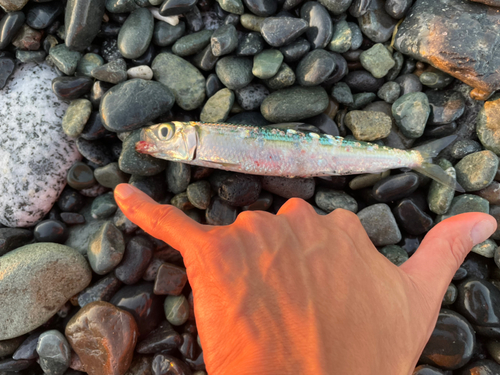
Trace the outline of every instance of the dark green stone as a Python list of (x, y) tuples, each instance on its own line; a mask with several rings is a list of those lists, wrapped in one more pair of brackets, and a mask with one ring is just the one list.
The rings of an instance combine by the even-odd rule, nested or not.
[(209, 44), (213, 31), (211, 30), (203, 30), (182, 37), (176, 41), (172, 48), (172, 52), (179, 56), (188, 56), (197, 53)]
[(140, 139), (140, 129), (134, 131), (127, 137), (123, 143), (123, 148), (118, 162), (120, 170), (129, 174), (134, 174), (142, 176), (153, 176), (165, 170), (168, 161), (155, 158), (149, 155), (138, 153), (135, 149), (135, 145)]
[(253, 64), (251, 59), (246, 57), (225, 56), (218, 61), (216, 65), (216, 74), (223, 84), (228, 88), (232, 90), (236, 90), (246, 86), (253, 80), (252, 68)]
[(145, 8), (141, 8), (132, 12), (120, 29), (117, 42), (118, 47), (121, 53), (125, 58), (132, 59), (137, 59), (145, 53), (149, 46), (153, 35), (154, 25), (154, 20), (150, 11)]
[(181, 20), (175, 27), (165, 22), (156, 20), (153, 35), (153, 42), (158, 46), (163, 47), (168, 46), (173, 44), (184, 34), (185, 30), (185, 23)]

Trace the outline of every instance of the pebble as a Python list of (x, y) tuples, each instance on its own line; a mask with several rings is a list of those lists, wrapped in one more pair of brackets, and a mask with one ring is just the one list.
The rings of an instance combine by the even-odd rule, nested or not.
[(493, 97), (494, 100), (486, 101), (478, 113), (476, 125), (476, 132), (481, 143), (485, 149), (493, 151), (496, 155), (500, 155), (500, 125), (496, 119), (498, 118), (500, 111), (500, 98)]
[(454, 158), (461, 159), (470, 154), (482, 151), (481, 145), (477, 142), (473, 140), (467, 139), (458, 140), (452, 144), (450, 151), (450, 155)]
[(69, 137), (75, 138), (79, 136), (82, 132), (90, 116), (92, 109), (92, 105), (90, 101), (86, 99), (74, 99), (70, 104), (62, 120), (62, 128), (65, 134)]
[(495, 327), (500, 328), (500, 290), (488, 281), (477, 279), (469, 278), (458, 285), (458, 298), (456, 304), (457, 310), (472, 324), (482, 326)]
[(147, 354), (155, 354), (164, 351), (175, 349), (181, 346), (183, 341), (183, 337), (173, 329), (173, 327), (166, 321), (164, 321), (156, 328), (145, 338), (138, 343), (136, 349), (136, 353)]
[(0, 228), (0, 256), (5, 254), (12, 250), (25, 245), (29, 243), (33, 237), (33, 234), (30, 230), (18, 228)]
[(85, 76), (73, 77), (61, 76), (63, 77), (57, 77), (52, 80), (52, 90), (56, 97), (62, 100), (67, 101), (77, 99), (85, 94), (90, 92), (93, 84), (93, 80), (89, 77)]
[(243, 0), (248, 9), (253, 13), (258, 16), (266, 17), (271, 15), (275, 13), (277, 9), (277, 4), (275, 1), (267, 0)]
[(118, 58), (107, 63), (96, 67), (91, 71), (91, 76), (101, 81), (106, 82), (113, 84), (117, 84), (126, 80), (127, 78), (127, 71), (126, 73), (127, 66), (125, 60), (121, 58)]
[(333, 26), (333, 32), (332, 37), (328, 45), (328, 47), (331, 51), (340, 53), (344, 53), (350, 50), (352, 47), (353, 31), (348, 22), (342, 19)]
[(93, 163), (93, 167), (102, 166), (106, 165), (114, 160), (114, 156), (111, 151), (106, 145), (103, 141), (88, 141), (80, 137), (76, 141), (76, 145), (78, 150), (82, 156), (92, 163)]
[(28, 369), (34, 362), (33, 360), (20, 360), (16, 361), (12, 359), (8, 358), (7, 359), (1, 360), (0, 363), (0, 370), (4, 373), (10, 373), (14, 372), (15, 373)]
[(319, 0), (319, 2), (323, 5), (331, 12), (335, 15), (339, 15), (343, 13), (350, 7), (352, 0)]
[(412, 172), (395, 175), (386, 177), (378, 182), (373, 186), (373, 195), (375, 199), (381, 202), (388, 202), (400, 199), (410, 195), (418, 188), (420, 180), (417, 174)]
[(121, 310), (124, 310), (132, 314), (137, 325), (141, 339), (145, 337), (165, 319), (164, 313), (162, 308), (163, 298), (153, 293), (153, 284), (146, 282), (140, 282), (133, 285), (128, 285), (123, 287), (111, 298), (110, 303), (114, 305)]
[(165, 298), (164, 307), (165, 314), (167, 321), (171, 324), (175, 326), (179, 326), (183, 324), (188, 320), (189, 314), (189, 303), (184, 295), (181, 294), (177, 296), (173, 295), (169, 295)]
[(287, 88), (273, 92), (262, 102), (261, 109), (261, 113), (268, 121), (280, 123), (300, 120), (320, 114), (327, 108), (329, 100), (326, 91), (321, 87), (305, 87), (295, 86), (297, 87)]
[(400, 225), (408, 234), (416, 236), (421, 235), (427, 232), (432, 228), (434, 223), (432, 217), (427, 214), (419, 205), (417, 200), (411, 198), (406, 198), (400, 201), (393, 210), (396, 220)]
[(117, 39), (118, 47), (123, 57), (130, 59), (137, 59), (146, 52), (152, 38), (154, 26), (154, 20), (150, 11), (145, 8), (140, 8), (133, 11), (122, 26)]
[(462, 370), (461, 374), (466, 375), (492, 375), (500, 373), (500, 365), (492, 360), (487, 359), (483, 359), (471, 363), (466, 365)]
[(392, 123), (392, 119), (382, 112), (366, 111), (359, 111), (355, 110), (347, 113), (344, 120), (346, 126), (350, 129), (357, 140), (364, 141), (373, 141), (385, 138), (388, 136), (391, 130)]
[(238, 37), (236, 29), (234, 25), (228, 24), (230, 25), (224, 25), (217, 29), (212, 35), (210, 41), (211, 50), (214, 56), (221, 56), (226, 55), (234, 51), (238, 46)]
[(253, 203), (258, 199), (261, 189), (261, 183), (259, 177), (243, 174), (234, 174), (223, 181), (218, 189), (218, 196), (230, 205), (238, 207), (249, 205)]
[(262, 36), (267, 43), (273, 47), (280, 47), (290, 43), (306, 32), (309, 26), (307, 21), (303, 19), (284, 16), (286, 17), (267, 17), (262, 23), (260, 30), (255, 30), (261, 32)]
[(397, 22), (398, 21), (388, 15), (385, 10), (385, 0), (372, 0), (367, 8), (367, 12), (357, 19), (361, 30), (369, 39), (375, 43), (384, 43), (390, 39)]
[(397, 124), (401, 131), (406, 137), (413, 138), (419, 138), (423, 134), (430, 112), (429, 102), (426, 95), (423, 93), (417, 92), (413, 93), (405, 94), (394, 102), (392, 108), (392, 113)]
[(57, 220), (50, 219), (48, 220), (44, 220), (37, 224), (33, 231), (34, 239), (38, 242), (64, 243), (68, 237), (67, 228), (65, 224)]
[(454, 370), (459, 368), (466, 364), (471, 358), (475, 348), (476, 340), (474, 330), (464, 317), (451, 310), (442, 309), (439, 314), (436, 326), (427, 344), (426, 345), (420, 358), (420, 362), (448, 370)]
[(296, 70), (297, 82), (303, 86), (316, 86), (326, 81), (334, 71), (336, 64), (332, 54), (322, 49), (315, 49), (303, 57), (297, 66)]
[(377, 92), (384, 83), (384, 78), (375, 78), (372, 74), (367, 71), (363, 70), (357, 70), (355, 71), (351, 71), (347, 74), (343, 80), (349, 87), (353, 93), (368, 92)]
[(76, 212), (81, 210), (84, 206), (86, 202), (83, 196), (77, 191), (71, 188), (66, 187), (61, 194), (57, 202), (58, 207), (64, 212)]
[(496, 250), (497, 248), (496, 242), (492, 240), (488, 239), (487, 240), (472, 247), (471, 251), (475, 253), (483, 256), (487, 258), (493, 258)]
[(62, 375), (69, 367), (71, 356), (71, 349), (69, 344), (64, 335), (60, 332), (56, 330), (49, 330), (40, 335), (37, 343), (36, 350), (39, 356), (39, 364), (45, 374), (50, 375)]
[(196, 339), (192, 334), (188, 333), (184, 333), (182, 334), (183, 342), (181, 346), (180, 346), (179, 350), (183, 356), (184, 357), (195, 361), (197, 352), (198, 352), (196, 343)]
[(244, 11), (244, 7), (242, 1), (240, 0), (217, 0), (218, 4), (220, 5), (223, 10), (234, 14), (243, 15)]
[(91, 207), (91, 216), (95, 219), (99, 220), (100, 219), (106, 219), (114, 215), (118, 207), (114, 199), (113, 193), (112, 192), (100, 195), (93, 200)]
[(65, 14), (65, 44), (70, 48), (75, 50), (82, 51), (89, 47), (99, 31), (105, 10), (104, 1), (96, 0), (70, 0), (67, 4)]
[(152, 258), (154, 246), (152, 242), (145, 236), (138, 235), (133, 237), (127, 244), (123, 258), (120, 264), (116, 267), (114, 271), (116, 278), (125, 284), (132, 285), (140, 281), (146, 271), (148, 265)]
[[(174, 96), (170, 90), (162, 84), (158, 82), (139, 79), (132, 79), (115, 86), (105, 93), (100, 105), (100, 114), (105, 128), (111, 131), (118, 132), (128, 131), (138, 129), (159, 116), (169, 111), (174, 103)], [(140, 91), (140, 95), (135, 94)]]
[(118, 163), (119, 168), (123, 173), (134, 174), (141, 176), (153, 176), (165, 170), (168, 161), (162, 159), (158, 159), (146, 154), (138, 153), (135, 149), (135, 145), (140, 139), (140, 130), (135, 130), (127, 137), (123, 143), (123, 149), (120, 155)]
[[(437, 182), (433, 180), (428, 191), (427, 200), (429, 204), (429, 210), (437, 214), (443, 214), (447, 213), (452, 203), (455, 194), (455, 190)], [(445, 173), (454, 178), (456, 178), (456, 172), (452, 164), (448, 160), (444, 159), (440, 159), (438, 164), (445, 172)]]
[(75, 74), (78, 76), (84, 75), (85, 76), (92, 77), (91, 73), (94, 68), (104, 65), (104, 59), (100, 55), (93, 53), (85, 53), (79, 61), (77, 65), (76, 72)]
[(95, 185), (96, 181), (94, 177), (93, 171), (87, 164), (80, 162), (76, 162), (69, 170), (66, 178), (68, 185), (77, 190), (87, 189)]
[(401, 75), (395, 79), (395, 82), (399, 83), (401, 87), (401, 95), (409, 94), (410, 93), (421, 92), (422, 90), (422, 85), (418, 77), (414, 74), (403, 74), (405, 75)]
[(152, 375), (152, 362), (153, 358), (151, 356), (147, 356), (139, 355), (135, 354), (132, 361), (131, 365), (125, 375)]
[(159, 9), (159, 13), (163, 16), (170, 16), (182, 14), (189, 12), (193, 8), (197, 2), (196, 0), (167, 0), (162, 3)]
[(123, 234), (110, 222), (105, 222), (100, 229), (92, 239), (89, 244), (87, 254), (90, 266), (94, 272), (100, 275), (104, 275), (114, 269), (121, 262), (125, 249), (125, 244)]
[(291, 86), (295, 83), (295, 78), (296, 80), (295, 74), (291, 68), (285, 63), (283, 63), (278, 71), (275, 76), (264, 81), (267, 87), (273, 90), (277, 90), (285, 88)]
[(187, 278), (186, 269), (175, 265), (170, 263), (163, 263), (159, 268), (156, 277), (154, 288), (154, 293), (157, 295), (172, 295), (177, 296), (181, 295), (183, 289), (187, 282)]
[(77, 314), (73, 316), (66, 326), (65, 333), (70, 344), (80, 358), (88, 375), (123, 375), (131, 365), (134, 350), (138, 337), (138, 330), (136, 322), (131, 314), (118, 308), (107, 302), (99, 301), (90, 303), (79, 310)]
[[(60, 309), (70, 297), (82, 290), (91, 282), (91, 272), (86, 260), (75, 250), (67, 246), (51, 243), (37, 243), (24, 246), (10, 252), (3, 256), (0, 266), (0, 272), (3, 276), (0, 291), (3, 301), (0, 307), (0, 340), (5, 340), (25, 334), (42, 325)], [(19, 294), (19, 290), (26, 291)]]
[(78, 294), (78, 306), (83, 307), (90, 303), (98, 301), (103, 301), (108, 302), (112, 297), (120, 288), (122, 286), (122, 282), (112, 273), (105, 276)]
[(390, 175), (390, 170), (384, 172), (372, 174), (364, 174), (358, 175), (352, 179), (349, 183), (349, 188), (353, 190), (359, 190), (368, 187), (372, 186), (382, 179)]
[(284, 57), (284, 61), (288, 63), (294, 62), (299, 60), (311, 49), (311, 45), (306, 39), (302, 38), (298, 38), (298, 39), (291, 43), (281, 47), (280, 50)]
[(236, 98), (239, 105), (246, 111), (250, 111), (257, 110), (261, 105), (264, 99), (269, 95), (269, 91), (264, 85), (260, 84), (250, 84), (244, 88), (235, 91)]
[(0, 1), (0, 6), (7, 12), (12, 12), (20, 10), (27, 4), (28, 0), (4, 0)]
[(487, 150), (485, 151), (476, 152), (466, 156), (455, 165), (457, 181), (467, 192), (477, 191), (486, 188), (493, 180), (497, 172), (499, 163), (498, 158), (493, 152)]
[(395, 63), (391, 53), (389, 51), (383, 44), (377, 42), (374, 46), (360, 54), (360, 61), (363, 67), (368, 71), (376, 78), (381, 78), (387, 75), (390, 69), (394, 67)]
[(385, 6), (385, 10), (392, 18), (396, 19), (400, 19), (402, 18), (406, 15), (412, 4), (412, 1), (408, 0), (390, 0), (386, 2)]
[(273, 77), (278, 71), (283, 61), (283, 57), (282, 53), (278, 50), (272, 49), (267, 49), (255, 55), (253, 59), (253, 63), (252, 74), (256, 77), (262, 79), (267, 79)]
[(339, 82), (334, 85), (332, 89), (331, 96), (339, 103), (347, 106), (351, 106), (353, 103), (353, 96), (350, 87), (344, 82)]
[(130, 176), (120, 170), (117, 162), (112, 162), (103, 167), (98, 168), (94, 170), (94, 174), (95, 180), (101, 185), (113, 189), (119, 184), (128, 182)]
[(489, 213), (490, 206), (488, 201), (478, 196), (473, 195), (469, 194), (464, 194), (453, 198), (453, 199), (449, 209), (446, 214), (441, 218), (443, 219), (457, 215), (462, 213), (473, 212), (480, 212)]
[(251, 33), (246, 33), (238, 43), (236, 51), (236, 56), (253, 56), (262, 51), (264, 47), (264, 41), (262, 37), (259, 33), (255, 32), (249, 32)]
[(181, 21), (177, 25), (173, 26), (166, 22), (158, 21), (160, 22), (155, 22), (152, 40), (155, 45), (162, 47), (169, 46), (175, 43), (185, 32), (185, 23)]
[(379, 203), (367, 207), (359, 211), (357, 214), (370, 239), (375, 246), (393, 245), (401, 241), (402, 236), (390, 207), (384, 203)]
[(198, 52), (210, 44), (211, 39), (213, 32), (212, 30), (202, 30), (197, 32), (184, 36), (177, 40), (172, 47), (172, 52), (179, 56), (188, 56), (194, 54)]
[(218, 77), (226, 87), (232, 90), (237, 90), (247, 86), (253, 80), (252, 67), (252, 61), (248, 58), (244, 57), (226, 56), (219, 60), (216, 65), (216, 72)]
[(41, 45), (42, 33), (41, 31), (35, 30), (29, 27), (28, 25), (24, 24), (17, 33), (12, 40), (12, 44), (19, 49), (24, 50), (35, 51), (39, 49)]
[(426, 86), (430, 88), (435, 88), (439, 89), (444, 88), (450, 84), (454, 79), (453, 77), (436, 69), (437, 70), (431, 71), (426, 71), (421, 74), (419, 78), (421, 83)]
[(167, 354), (156, 354), (153, 360), (152, 366), (152, 370), (154, 375), (188, 375), (192, 373), (189, 366), (179, 359)]
[[(191, 110), (200, 106), (205, 98), (205, 79), (195, 67), (182, 58), (173, 54), (164, 52), (156, 56), (151, 65), (154, 75), (154, 79), (158, 81), (169, 88), (174, 95), (176, 104), (185, 110)], [(173, 70), (177, 74), (170, 74)], [(219, 73), (217, 73), (220, 79)]]
[(448, 306), (454, 304), (458, 296), (458, 291), (457, 287), (453, 284), (450, 284), (447, 289), (443, 298), (442, 305), (444, 306)]
[(318, 2), (314, 2), (307, 2), (301, 7), (300, 12), (301, 18), (307, 21), (309, 27), (305, 34), (313, 49), (321, 48), (325, 48), (328, 44), (333, 34), (333, 27), (332, 20), (326, 8)]
[(387, 245), (389, 246), (385, 246), (379, 250), (381, 254), (385, 256), (390, 262), (399, 267), (401, 265), (407, 260), (408, 260), (408, 254), (402, 247), (395, 245)]
[(356, 213), (358, 210), (358, 204), (354, 198), (342, 191), (324, 188), (319, 188), (315, 195), (315, 202), (318, 207), (324, 211), (328, 213), (333, 211), (338, 208), (344, 209)]
[(16, 65), (14, 59), (9, 57), (4, 57), (0, 56), (0, 89), (3, 89), (7, 83), (7, 82), (13, 73), (16, 67)]
[[(2, 93), (2, 104), (0, 108), (0, 126), (3, 130), (0, 136), (0, 141), (3, 145), (0, 156), (4, 160), (2, 172), (0, 176), (0, 223), (12, 227), (33, 226), (43, 218), (53, 206), (64, 186), (66, 173), (73, 163), (81, 158), (72, 140), (63, 133), (61, 127), (61, 119), (67, 106), (59, 101), (50, 90), (51, 81), (56, 75), (55, 70), (44, 64), (40, 65), (30, 63), (19, 66)], [(33, 92), (40, 93), (33, 96)]]
[(0, 50), (4, 50), (9, 45), (16, 34), (23, 25), (26, 17), (24, 13), (19, 11), (14, 11), (6, 14), (0, 21)]
[(262, 189), (287, 199), (295, 197), (307, 200), (314, 195), (315, 187), (315, 180), (312, 178), (296, 178), (290, 179), (282, 177), (265, 176), (261, 178), (262, 184)]
[(236, 208), (218, 197), (214, 197), (211, 202), (205, 213), (205, 217), (208, 224), (213, 225), (227, 225), (231, 224), (235, 221), (237, 216), (237, 212)]
[(174, 194), (178, 194), (185, 191), (190, 182), (191, 174), (191, 165), (178, 162), (169, 162), (167, 168), (167, 181), (168, 189)]
[(224, 122), (228, 118), (230, 111), (233, 106), (235, 97), (234, 92), (226, 88), (220, 90), (208, 99), (203, 108), (200, 114), (200, 121), (209, 123), (214, 122)]
[(388, 81), (390, 82), (387, 82), (378, 90), (377, 95), (378, 97), (386, 102), (391, 104), (393, 103), (400, 97), (401, 89), (400, 85), (396, 82), (392, 81)]
[(0, 357), (4, 357), (12, 355), (25, 340), (27, 336), (20, 336), (14, 338), (0, 341)]
[(51, 62), (61, 71), (65, 74), (69, 76), (73, 75), (76, 70), (78, 62), (82, 56), (80, 52), (71, 50), (64, 44), (60, 44), (51, 48), (49, 52), (47, 59)]
[(499, 205), (500, 203), (500, 185), (497, 181), (493, 181), (492, 183), (485, 188), (481, 190), (477, 191), (477, 194), (488, 201), (490, 204), (495, 205)]
[(463, 115), (465, 108), (465, 101), (463, 95), (457, 91), (449, 90), (447, 91), (430, 91), (426, 94), (428, 98), (431, 109), (431, 113), (429, 117), (429, 125), (437, 125), (446, 124), (456, 120)]

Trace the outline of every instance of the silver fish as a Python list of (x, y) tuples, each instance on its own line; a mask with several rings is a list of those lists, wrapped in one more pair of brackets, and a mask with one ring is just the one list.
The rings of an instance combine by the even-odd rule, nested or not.
[(458, 190), (462, 190), (453, 178), (448, 175), (438, 166), (432, 163), (432, 159), (457, 137), (449, 136), (408, 151), (378, 145), (365, 142), (347, 140), (343, 138), (312, 132), (304, 132), (291, 129), (288, 125), (264, 127), (219, 123), (183, 122), (174, 121), (155, 125), (142, 129), (139, 142), (136, 143), (136, 150), (141, 153), (148, 154), (158, 158), (195, 165), (257, 175), (292, 177), (330, 176), (369, 173), (377, 173), (396, 168), (410, 168)]

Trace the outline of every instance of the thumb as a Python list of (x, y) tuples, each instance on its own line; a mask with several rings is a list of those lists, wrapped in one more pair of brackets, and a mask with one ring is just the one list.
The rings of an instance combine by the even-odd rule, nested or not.
[(206, 231), (202, 225), (196, 222), (183, 213), (182, 211), (171, 205), (160, 205), (147, 195), (138, 189), (128, 184), (119, 184), (114, 191), (114, 196), (118, 205), (126, 217), (145, 231), (154, 237), (162, 240), (167, 243), (180, 252), (184, 256), (187, 250), (195, 247)]
[(417, 251), (399, 268), (409, 275), (419, 289), (424, 291), (431, 302), (440, 303), (451, 280), (473, 246), (486, 240), (497, 229), (497, 222), (492, 216), (482, 213), (467, 213), (454, 216), (441, 222), (428, 232)]

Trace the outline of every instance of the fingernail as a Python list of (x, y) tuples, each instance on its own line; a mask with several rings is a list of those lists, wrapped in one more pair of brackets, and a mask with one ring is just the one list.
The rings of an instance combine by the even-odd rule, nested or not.
[(134, 192), (134, 190), (130, 185), (126, 184), (121, 184), (116, 188), (114, 193), (116, 198), (118, 198), (120, 200), (124, 200), (131, 196)]
[(470, 233), (471, 238), (473, 242), (473, 246), (480, 243), (483, 242), (490, 237), (492, 233), (497, 229), (497, 224), (489, 220), (483, 220), (475, 225), (472, 229)]

